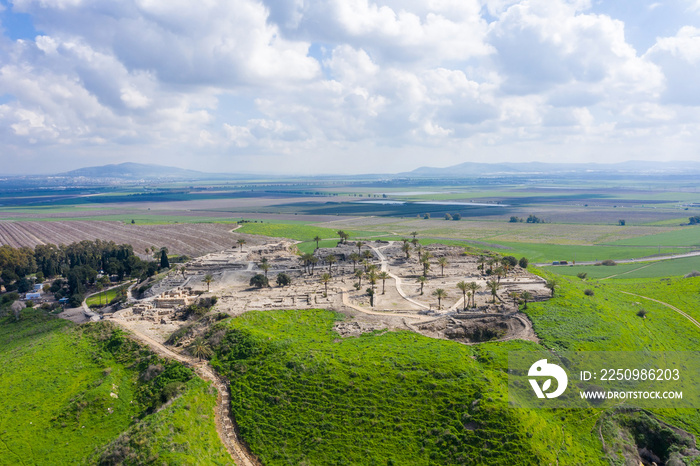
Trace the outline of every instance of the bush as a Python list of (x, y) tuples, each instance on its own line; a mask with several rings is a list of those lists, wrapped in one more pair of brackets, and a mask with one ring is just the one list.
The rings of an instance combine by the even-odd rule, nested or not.
[(586, 289), (585, 291), (584, 289), (584, 295), (589, 296), (594, 296), (594, 291), (590, 289)]
[(267, 277), (263, 274), (255, 274), (250, 280), (249, 285), (258, 288), (269, 287), (269, 282)]
[(452, 220), (454, 221), (458, 221), (461, 220), (461, 215), (460, 213), (456, 213), (452, 216)]
[(635, 314), (638, 316), (644, 318), (647, 314), (649, 312), (644, 309), (641, 309)]
[(615, 266), (618, 264), (613, 260), (607, 259), (609, 260), (603, 260), (601, 264), (605, 266)]
[(586, 279), (587, 275), (587, 273), (583, 272), (577, 274), (577, 277), (582, 280)]
[(508, 264), (512, 267), (514, 267), (519, 263), (517, 259), (513, 256), (507, 256), (503, 257), (503, 260), (508, 262)]
[(276, 282), (278, 286), (282, 287), (287, 286), (291, 284), (291, 277), (287, 274), (283, 272), (277, 275)]
[(685, 275), (684, 278), (689, 278), (696, 277), (700, 276), (700, 272), (696, 270), (693, 270), (693, 271)]
[(526, 257), (522, 257), (518, 262), (520, 267), (525, 269), (526, 268), (528, 267), (529, 263), (528, 259)]

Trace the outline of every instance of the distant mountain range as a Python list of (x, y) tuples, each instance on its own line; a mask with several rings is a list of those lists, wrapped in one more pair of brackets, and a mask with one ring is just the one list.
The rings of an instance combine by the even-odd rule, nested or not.
[(666, 162), (644, 161), (628, 161), (624, 162), (608, 164), (592, 163), (550, 163), (536, 162), (514, 163), (482, 163), (468, 162), (444, 168), (428, 167), (421, 167), (412, 171), (399, 174), (408, 177), (470, 177), (504, 175), (534, 175), (588, 173), (622, 174), (626, 173), (633, 174), (664, 174), (700, 172), (700, 162), (690, 161), (670, 161)]
[(60, 174), (59, 176), (110, 179), (127, 179), (131, 180), (148, 179), (202, 179), (221, 178), (226, 176), (221, 174), (213, 174), (174, 167), (126, 162), (126, 163), (89, 167), (85, 167)]
[[(628, 161), (614, 164), (585, 163), (551, 163), (535, 162), (513, 163), (486, 163), (468, 162), (444, 168), (432, 167), (421, 167), (412, 171), (395, 174), (392, 176), (412, 178), (464, 178), (500, 176), (544, 176), (560, 174), (577, 175), (594, 175), (655, 174), (663, 175), (700, 173), (700, 162), (692, 161), (675, 161), (661, 162), (639, 161)], [(174, 167), (126, 162), (126, 163), (87, 167), (59, 174), (63, 177), (98, 179), (139, 180), (169, 179), (186, 180), (219, 179), (248, 179), (266, 175), (246, 175), (226, 173), (208, 173)], [(386, 177), (386, 175), (367, 174), (368, 178)], [(326, 178), (343, 178), (343, 175), (327, 175)]]

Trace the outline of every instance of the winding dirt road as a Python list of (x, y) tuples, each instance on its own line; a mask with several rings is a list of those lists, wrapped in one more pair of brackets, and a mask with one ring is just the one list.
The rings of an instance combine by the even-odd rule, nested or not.
[[(233, 459), (235, 464), (239, 466), (259, 466), (260, 464), (249, 451), (246, 445), (239, 439), (230, 408), (230, 391), (227, 383), (219, 377), (208, 364), (188, 355), (175, 352), (152, 338), (129, 327), (122, 325), (122, 327), (129, 331), (134, 339), (148, 346), (156, 353), (162, 357), (176, 360), (194, 369), (199, 378), (212, 382), (218, 392), (215, 413), (216, 430), (222, 442)], [(118, 320), (111, 321), (121, 325)]]

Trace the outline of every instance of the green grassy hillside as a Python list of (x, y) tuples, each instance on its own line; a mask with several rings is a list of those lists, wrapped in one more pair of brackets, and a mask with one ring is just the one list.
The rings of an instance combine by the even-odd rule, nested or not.
[[(41, 311), (26, 309), (18, 322), (12, 317), (0, 318), (0, 465), (89, 464), (116, 464), (102, 461), (97, 450), (118, 438), (125, 430), (150, 433), (144, 436), (153, 447), (145, 451), (150, 459), (167, 458), (167, 464), (194, 464), (187, 458), (212, 458), (223, 463), (228, 458), (211, 423), (185, 421), (178, 414), (186, 401), (190, 412), (213, 417), (214, 395), (183, 366), (163, 360), (126, 337), (122, 332), (107, 324), (101, 323), (76, 326), (66, 321), (48, 317)], [(164, 440), (185, 429), (192, 429), (190, 442), (197, 454), (182, 449), (171, 452), (173, 446)], [(127, 464), (145, 464), (136, 458), (124, 455)], [(171, 398), (179, 400), (152, 415)]]
[(377, 332), (356, 338), (340, 339), (332, 329), (338, 315), (328, 310), (254, 312), (217, 324), (208, 337), (217, 351), (212, 363), (231, 379), (232, 404), (242, 435), (266, 465), (297, 464), (346, 464), (350, 465), (399, 464), (545, 464), (559, 459), (560, 464), (601, 464), (599, 443), (590, 432), (595, 422), (589, 417), (582, 420), (579, 412), (536, 412), (508, 408), (505, 362), (509, 350), (537, 350), (537, 345), (527, 342), (514, 342), (471, 347), (452, 342), (435, 340), (408, 332)]

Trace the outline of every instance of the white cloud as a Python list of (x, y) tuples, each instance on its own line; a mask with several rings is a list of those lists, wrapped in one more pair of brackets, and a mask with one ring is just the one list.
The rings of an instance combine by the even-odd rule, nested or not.
[(695, 88), (700, 79), (700, 34), (697, 27), (678, 24), (676, 36), (662, 37), (642, 56), (627, 41), (628, 22), (635, 18), (605, 15), (587, 0), (457, 0), (205, 0), (201, 2), (141, 0), (89, 3), (76, 0), (15, 0), (12, 9), (29, 13), (41, 34), (33, 40), (0, 41), (0, 153), (53, 154), (58, 150), (116, 158), (127, 145), (129, 154), (151, 154), (166, 163), (198, 153), (197, 168), (208, 169), (205, 161), (235, 158), (250, 164), (253, 156), (266, 156), (277, 162), (266, 166), (281, 170), (312, 160), (319, 170), (334, 166), (322, 154), (352, 156), (358, 171), (368, 171), (377, 160), (391, 167), (391, 157), (407, 157), (419, 165), (427, 153), (435, 163), (458, 162), (464, 152), (508, 159), (508, 153), (553, 159), (564, 144), (576, 145), (562, 152), (583, 158), (589, 148), (602, 155), (608, 141), (610, 157), (619, 157), (622, 141), (651, 155), (668, 138), (679, 148), (689, 147), (700, 120), (700, 95)]

